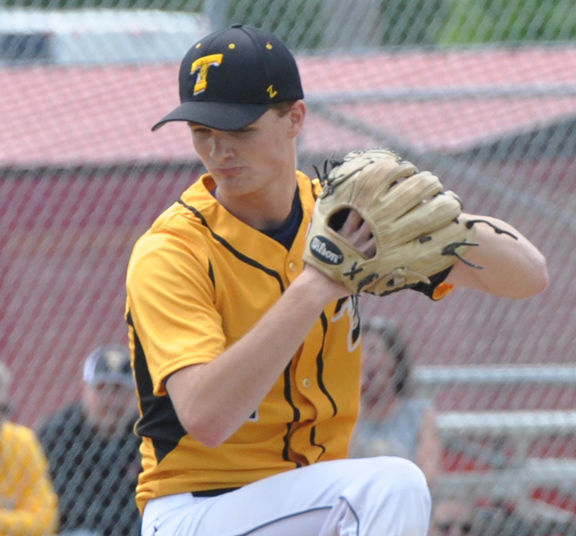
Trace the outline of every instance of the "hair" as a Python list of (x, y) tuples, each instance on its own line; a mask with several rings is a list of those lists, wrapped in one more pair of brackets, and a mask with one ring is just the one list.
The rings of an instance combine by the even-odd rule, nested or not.
[(410, 357), (407, 345), (398, 328), (386, 318), (375, 316), (362, 321), (362, 329), (363, 333), (372, 332), (376, 332), (380, 334), (386, 349), (390, 354), (394, 360), (394, 370), (392, 380), (395, 393), (399, 396), (405, 396), (410, 393), (411, 385), (411, 374)]
[(270, 107), (270, 109), (276, 111), (277, 114), (281, 117), (285, 116), (290, 110), (296, 101), (297, 100), (287, 100), (289, 101), (284, 101), (273, 104)]
[(4, 363), (0, 361), (0, 399), (6, 397), (7, 397), (10, 387), (12, 378), (12, 374), (8, 368)]

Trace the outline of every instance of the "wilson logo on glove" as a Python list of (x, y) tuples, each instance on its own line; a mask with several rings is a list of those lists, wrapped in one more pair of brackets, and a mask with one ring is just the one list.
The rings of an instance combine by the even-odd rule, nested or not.
[(328, 264), (337, 265), (343, 263), (344, 256), (341, 251), (333, 242), (322, 236), (317, 235), (312, 238), (310, 242), (310, 250), (315, 257)]

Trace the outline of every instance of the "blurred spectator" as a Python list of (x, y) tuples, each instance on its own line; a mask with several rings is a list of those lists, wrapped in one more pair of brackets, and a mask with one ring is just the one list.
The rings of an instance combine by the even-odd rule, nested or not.
[(414, 461), (424, 472), (431, 488), (435, 482), (441, 467), (441, 444), (437, 428), (436, 413), (433, 404), (430, 400), (414, 398), (411, 382), (411, 368), (409, 351), (397, 328), (388, 321), (380, 317), (364, 319), (362, 328), (363, 344), (363, 376), (361, 409), (358, 422), (351, 445), (351, 457), (362, 457), (388, 455), (400, 456)]
[(574, 518), (569, 521), (549, 519), (540, 519), (532, 522), (529, 527), (529, 532), (526, 533), (526, 536), (574, 536), (576, 533), (576, 516), (571, 516)]
[(470, 532), (471, 536), (535, 536), (529, 523), (521, 516), (516, 513), (513, 506), (501, 501), (497, 501), (493, 503), (483, 506), (479, 506), (475, 509)]
[(500, 500), (485, 505), (479, 506), (474, 510), (470, 535), (471, 536), (576, 536), (576, 519), (566, 511), (561, 516), (560, 512), (553, 516), (561, 519), (535, 517), (530, 511), (529, 507), (525, 507), (525, 512), (523, 516), (514, 505)]
[(81, 400), (58, 412), (42, 425), (39, 431), (39, 437), (48, 456), (55, 489), (59, 496), (61, 528), (63, 534), (75, 535), (120, 536), (138, 533), (140, 520), (134, 497), (140, 463), (138, 450), (139, 440), (132, 430), (137, 416), (137, 404), (128, 348), (118, 345), (107, 345), (95, 349), (86, 359), (83, 372), (83, 390)]
[(430, 536), (464, 536), (469, 535), (472, 529), (472, 522), (474, 514), (474, 504), (465, 498), (453, 497), (435, 497), (433, 505)]
[(567, 512), (556, 515), (562, 519), (535, 517), (526, 506), (524, 516), (520, 513), (515, 505), (502, 500), (496, 500), (482, 504), (477, 504), (464, 493), (449, 496), (445, 494), (434, 496), (431, 524), (429, 536), (576, 536), (576, 519)]
[(5, 536), (33, 536), (54, 533), (57, 527), (58, 513), (57, 497), (52, 487), (48, 472), (48, 464), (40, 445), (33, 431), (26, 427), (9, 421), (10, 408), (9, 395), (11, 375), (7, 367), (0, 361), (0, 535)]

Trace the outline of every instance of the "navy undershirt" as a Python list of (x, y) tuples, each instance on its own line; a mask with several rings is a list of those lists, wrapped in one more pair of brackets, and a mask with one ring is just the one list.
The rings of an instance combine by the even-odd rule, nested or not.
[(297, 188), (294, 198), (291, 211), (286, 221), (279, 227), (275, 229), (261, 231), (268, 236), (279, 242), (289, 250), (296, 236), (302, 220), (303, 212), (298, 190)]
[[(296, 189), (295, 195), (293, 201), (291, 211), (287, 219), (280, 227), (269, 230), (262, 230), (263, 233), (284, 245), (289, 250), (297, 234), (303, 216), (303, 212), (298, 189)], [(216, 199), (216, 188), (210, 192)]]

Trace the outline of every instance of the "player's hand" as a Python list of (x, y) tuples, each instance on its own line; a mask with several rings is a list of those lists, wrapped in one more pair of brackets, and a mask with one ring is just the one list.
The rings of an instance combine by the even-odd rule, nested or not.
[[(367, 258), (374, 256), (376, 249), (376, 244), (369, 225), (363, 219), (357, 211), (351, 210), (345, 220), (338, 232), (339, 234), (359, 251)], [(316, 292), (324, 291), (330, 296), (334, 296), (328, 302), (350, 295), (351, 291), (341, 282), (330, 277), (325, 274), (312, 265), (304, 262), (304, 271), (308, 277), (312, 278), (312, 284)]]
[(367, 258), (373, 257), (376, 252), (376, 243), (370, 227), (357, 211), (351, 210), (341, 228), (338, 232), (345, 240), (351, 244)]

